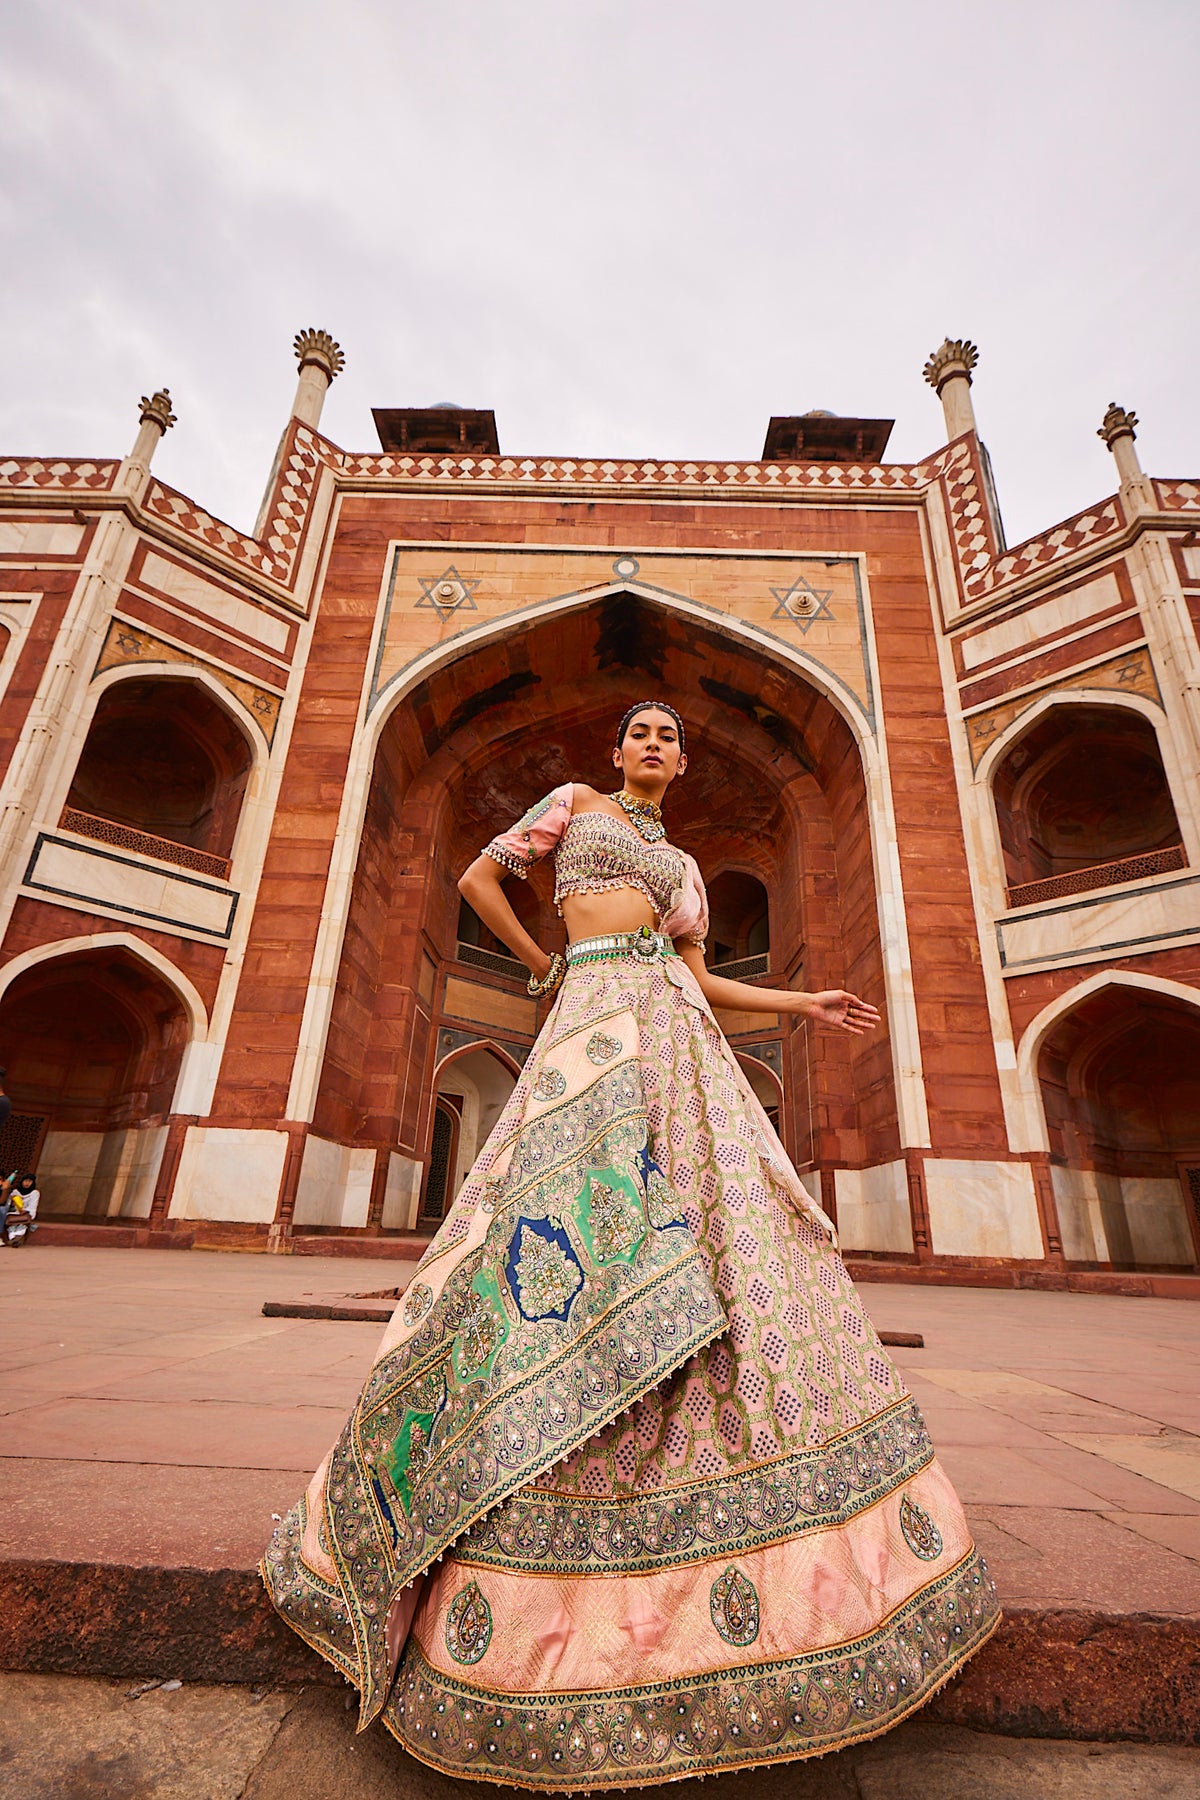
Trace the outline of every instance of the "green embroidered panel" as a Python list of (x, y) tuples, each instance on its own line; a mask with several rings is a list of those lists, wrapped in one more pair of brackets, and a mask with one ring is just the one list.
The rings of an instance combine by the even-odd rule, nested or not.
[[(384, 1626), (392, 1595), (491, 1508), (568, 1454), (725, 1330), (728, 1318), (709, 1280), (705, 1258), (679, 1220), (678, 1201), (660, 1211), (674, 1215), (661, 1230), (649, 1225), (645, 1185), (655, 1168), (648, 1156), (645, 1105), (638, 1065), (623, 1061), (600, 1074), (585, 1092), (526, 1118), (503, 1180), (490, 1191), (494, 1209), (484, 1242), (461, 1256), (414, 1333), (378, 1362), (332, 1456), (327, 1486), (330, 1550), (346, 1595), (361, 1657), (363, 1724), (382, 1707), (388, 1667)], [(589, 1183), (598, 1172), (612, 1194), (592, 1202)]]
[(590, 1170), (575, 1202), (575, 1213), (586, 1248), (596, 1265), (622, 1260), (629, 1262), (634, 1259), (646, 1235), (647, 1222), (640, 1185), (631, 1173), (610, 1166)]

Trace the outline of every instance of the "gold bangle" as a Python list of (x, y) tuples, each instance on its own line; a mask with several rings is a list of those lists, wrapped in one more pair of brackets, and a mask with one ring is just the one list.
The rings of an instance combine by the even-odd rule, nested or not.
[(541, 997), (554, 990), (561, 982), (565, 974), (566, 964), (562, 953), (556, 952), (551, 955), (550, 966), (545, 976), (540, 979), (530, 975), (527, 985), (527, 993), (534, 998)]

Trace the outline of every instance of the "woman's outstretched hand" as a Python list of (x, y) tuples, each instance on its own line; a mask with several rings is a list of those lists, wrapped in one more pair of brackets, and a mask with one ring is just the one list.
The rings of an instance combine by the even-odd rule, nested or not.
[(856, 1035), (862, 1035), (880, 1023), (881, 1015), (876, 1008), (844, 990), (829, 990), (806, 996), (808, 1005), (803, 1008), (804, 1015), (823, 1028), (840, 1030)]

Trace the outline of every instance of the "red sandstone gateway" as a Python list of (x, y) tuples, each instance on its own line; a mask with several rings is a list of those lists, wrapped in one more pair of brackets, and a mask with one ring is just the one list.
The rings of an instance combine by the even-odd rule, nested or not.
[[(880, 1000), (887, 1032), (814, 1052), (807, 1026), (784, 1014), (716, 1009), (739, 1067), (838, 1234), (855, 1276), (1161, 1289), (1196, 1265), (1200, 1171), (1199, 752), (1192, 714), (1198, 661), (1200, 483), (1142, 473), (1131, 412), (1110, 406), (1100, 428), (1114, 458), (1113, 492), (1034, 539), (1008, 549), (972, 407), (973, 346), (948, 340), (927, 365), (946, 417), (921, 462), (887, 461), (887, 421), (808, 415), (772, 420), (761, 458), (714, 463), (507, 455), (486, 410), (380, 408), (378, 449), (344, 451), (320, 432), (321, 401), (343, 358), (326, 332), (299, 336), (300, 382), (254, 536), (232, 528), (156, 478), (152, 454), (174, 418), (167, 394), (149, 395), (128, 457), (0, 459), (3, 847), (0, 1043), (15, 1104), (0, 1134), (0, 1168), (36, 1168), (42, 1199), (40, 1237), (373, 1251), (435, 1230), (515, 1088), (543, 1016), (519, 965), (453, 882), (494, 827), (567, 779), (590, 779), (595, 732), (636, 694), (657, 693), (686, 713), (706, 752), (671, 800), (671, 841), (703, 861), (711, 914), (708, 963), (737, 979), (817, 990), (842, 984)], [(514, 897), (523, 926), (541, 943), (556, 929), (551, 886), (541, 865)]]

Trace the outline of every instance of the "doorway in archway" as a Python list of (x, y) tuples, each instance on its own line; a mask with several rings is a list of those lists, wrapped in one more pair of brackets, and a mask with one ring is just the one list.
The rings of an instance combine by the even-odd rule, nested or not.
[(44, 1212), (91, 1220), (148, 1215), (189, 1025), (182, 1002), (156, 970), (123, 947), (111, 946), (51, 958), (23, 971), (0, 998), (0, 1065), (6, 1066), (15, 1117), (40, 1120), (37, 1171)]
[(435, 1222), (444, 1217), (511, 1095), (517, 1077), (513, 1068), (491, 1047), (483, 1045), (455, 1054), (441, 1065), (436, 1080), (429, 1158), (421, 1205), (421, 1222)]
[(1093, 993), (1057, 1021), (1041, 1046), (1038, 1069), (1051, 1146), (1052, 1170), (1067, 1260), (1088, 1266), (1175, 1271), (1200, 1263), (1200, 1228), (1193, 1171), (1200, 1173), (1200, 1007), (1161, 992), (1115, 983)]

